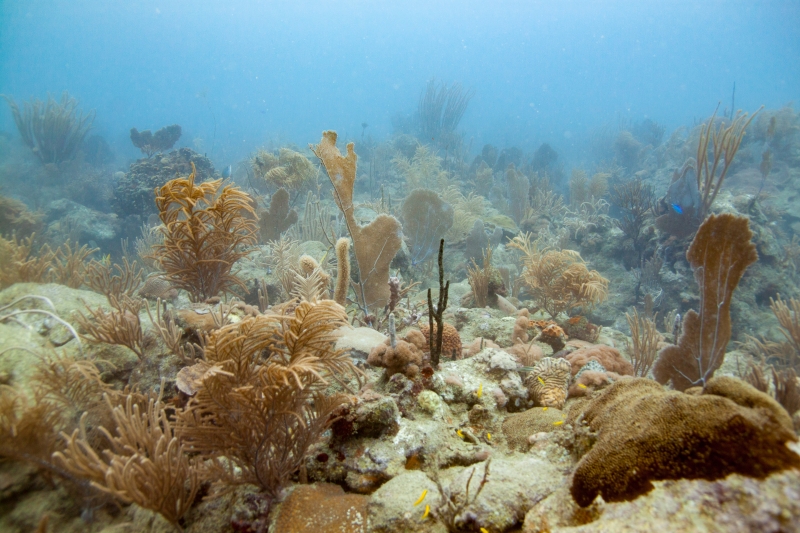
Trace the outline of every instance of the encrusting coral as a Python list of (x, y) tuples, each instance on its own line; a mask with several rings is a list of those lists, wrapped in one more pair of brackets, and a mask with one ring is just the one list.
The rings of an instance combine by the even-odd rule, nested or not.
[(312, 147), (313, 152), (322, 162), (333, 185), (336, 204), (343, 213), (345, 222), (352, 239), (352, 245), (355, 253), (359, 279), (357, 297), (362, 308), (366, 310), (382, 309), (388, 302), (390, 296), (388, 283), (390, 263), (402, 245), (401, 228), (399, 221), (391, 215), (381, 214), (368, 224), (362, 227), (355, 218), (353, 196), (356, 176), (357, 158), (353, 143), (347, 144), (347, 155), (343, 157), (336, 146), (337, 134), (332, 131), (325, 131), (319, 144)]
[(727, 214), (711, 215), (700, 227), (687, 252), (687, 259), (692, 266), (700, 294), (700, 311), (689, 310), (684, 317), (681, 337), (676, 345), (669, 346), (661, 350), (653, 368), (653, 376), (661, 384), (671, 381), (675, 390), (684, 390), (692, 386), (705, 383), (721, 365), (731, 333), (730, 305), (733, 293), (746, 269), (759, 258), (755, 246), (751, 241), (752, 235), (747, 218)]
[(652, 481), (681, 478), (715, 480), (736, 473), (762, 479), (773, 472), (789, 468), (800, 468), (800, 457), (788, 448), (784, 443), (797, 440), (786, 412), (767, 395), (734, 378), (720, 377), (709, 380), (707, 387), (698, 396), (666, 390), (656, 382), (641, 378), (619, 380), (568, 417), (573, 421), (581, 414), (591, 430), (599, 432), (594, 447), (580, 460), (575, 470), (570, 491), (575, 501), (582, 507), (590, 505), (599, 493), (606, 502), (629, 501), (653, 489)]
[(153, 247), (153, 255), (164, 272), (164, 276), (174, 287), (188, 291), (193, 300), (200, 301), (217, 296), (221, 292), (228, 292), (235, 287), (246, 289), (245, 284), (231, 271), (235, 262), (251, 253), (243, 246), (255, 244), (256, 223), (245, 215), (256, 218), (247, 194), (233, 186), (222, 186), (222, 179), (196, 185), (194, 166), (192, 162), (193, 171), (188, 177), (171, 180), (157, 191), (156, 203), (163, 226), (164, 242)]
[(622, 356), (618, 350), (612, 347), (604, 345), (595, 345), (590, 347), (581, 348), (567, 355), (565, 359), (570, 363), (572, 375), (576, 375), (581, 368), (591, 361), (595, 361), (601, 365), (607, 371), (616, 373), (620, 375), (634, 376), (634, 368), (632, 364)]

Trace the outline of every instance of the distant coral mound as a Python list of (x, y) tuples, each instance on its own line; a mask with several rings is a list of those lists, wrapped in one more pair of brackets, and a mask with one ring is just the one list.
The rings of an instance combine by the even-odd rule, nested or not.
[(196, 169), (196, 176), (195, 181), (199, 183), (220, 178), (211, 161), (204, 156), (188, 148), (181, 148), (159, 157), (141, 159), (132, 164), (129, 171), (119, 181), (114, 188), (112, 204), (114, 210), (119, 216), (140, 215), (144, 218), (151, 214), (156, 213), (154, 190), (177, 176), (188, 176), (192, 171), (192, 162)]

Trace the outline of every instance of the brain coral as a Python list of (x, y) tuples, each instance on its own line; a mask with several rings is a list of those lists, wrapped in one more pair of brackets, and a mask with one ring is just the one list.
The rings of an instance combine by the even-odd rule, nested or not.
[[(736, 473), (762, 479), (771, 473), (784, 469), (800, 467), (800, 457), (784, 445), (788, 441), (797, 441), (786, 413), (773, 399), (735, 378), (719, 377), (709, 380), (706, 390), (697, 396), (668, 390), (652, 380), (637, 378), (619, 380), (583, 406), (581, 410), (590, 429), (598, 432), (596, 444), (579, 462), (573, 475), (571, 493), (575, 502), (584, 507), (590, 505), (599, 493), (607, 502), (630, 501), (652, 489), (652, 481), (683, 478), (714, 480)], [(570, 411), (570, 419), (580, 414)]]
[[(459, 332), (454, 326), (444, 323), (443, 329), (442, 356), (451, 357), (454, 359), (460, 359), (462, 356), (462, 344)], [(429, 340), (429, 325), (420, 323), (419, 328), (425, 337), (426, 341), (426, 347)], [(437, 326), (434, 322), (434, 334), (436, 331)]]
[(633, 365), (622, 356), (617, 349), (604, 345), (592, 345), (594, 346), (579, 349), (565, 356), (571, 365), (571, 371), (573, 375), (577, 374), (580, 369), (590, 361), (595, 361), (601, 364), (606, 371), (614, 372), (620, 375), (633, 375)]
[(539, 406), (563, 408), (567, 395), (568, 386), (571, 378), (570, 365), (567, 360), (547, 357), (543, 357), (534, 367), (526, 378), (525, 382), (531, 397)]

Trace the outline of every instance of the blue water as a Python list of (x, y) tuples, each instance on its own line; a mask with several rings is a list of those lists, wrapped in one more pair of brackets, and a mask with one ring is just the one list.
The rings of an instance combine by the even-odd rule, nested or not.
[[(475, 95), (459, 128), (477, 151), (485, 142), (531, 150), (546, 140), (560, 152), (580, 159), (588, 133), (605, 125), (651, 117), (670, 130), (708, 117), (720, 101), (720, 110), (730, 106), (733, 83), (737, 83), (735, 107), (751, 111), (763, 104), (773, 109), (800, 98), (800, 1), (600, 2), (431, 2), (303, 1), (299, 2), (117, 1), (7, 1), (0, 3), (0, 91), (21, 100), (69, 90), (85, 108), (98, 111), (94, 132), (105, 136), (117, 152), (132, 158), (139, 155), (128, 139), (129, 128), (154, 129), (176, 122), (185, 128), (180, 144), (191, 147), (195, 138), (219, 167), (241, 159), (260, 145), (317, 142), (323, 129), (333, 129), (358, 141), (362, 122), (370, 124), (365, 132), (378, 141), (391, 135), (393, 115), (414, 113), (421, 89), (430, 78), (474, 88)], [(15, 132), (10, 113), (5, 105), (0, 106), (0, 130)]]

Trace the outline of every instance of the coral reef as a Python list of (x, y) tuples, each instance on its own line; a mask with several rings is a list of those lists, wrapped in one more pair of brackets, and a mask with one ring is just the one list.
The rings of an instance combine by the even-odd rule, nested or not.
[(121, 177), (114, 188), (113, 195), (111, 202), (114, 212), (121, 216), (138, 215), (145, 219), (151, 214), (156, 213), (155, 197), (154, 190), (158, 189), (177, 176), (185, 176), (195, 171), (195, 181), (199, 183), (221, 177), (216, 172), (212, 163), (208, 158), (188, 148), (181, 148), (160, 156), (141, 159), (132, 164), (129, 171)]
[[(797, 440), (785, 411), (768, 396), (733, 378), (712, 378), (699, 396), (666, 391), (658, 383), (640, 378), (622, 380), (613, 384), (581, 409), (585, 423), (593, 430), (599, 432), (596, 444), (579, 462), (573, 475), (571, 493), (576, 502), (583, 507), (590, 505), (599, 493), (606, 502), (632, 500), (652, 490), (654, 480), (690, 478), (716, 480), (735, 472), (762, 479), (773, 472), (788, 468), (800, 468), (800, 456), (785, 446), (785, 442)], [(570, 412), (570, 420), (578, 415)]]

